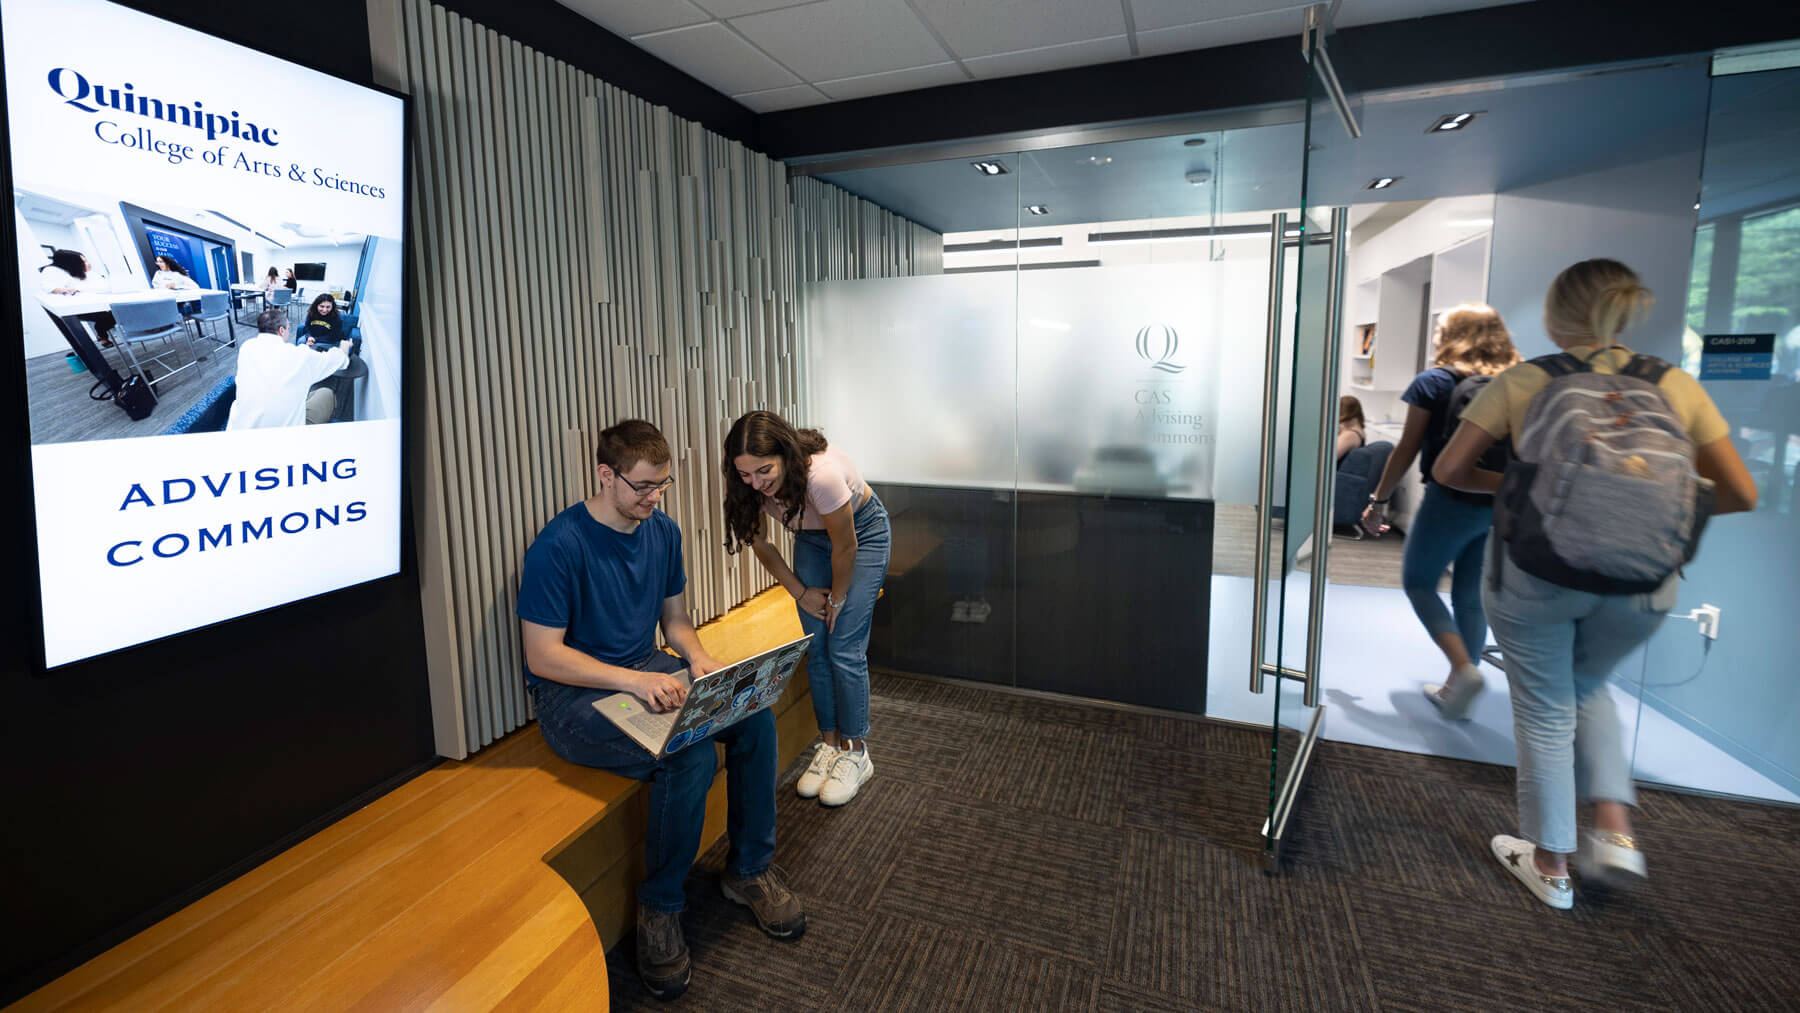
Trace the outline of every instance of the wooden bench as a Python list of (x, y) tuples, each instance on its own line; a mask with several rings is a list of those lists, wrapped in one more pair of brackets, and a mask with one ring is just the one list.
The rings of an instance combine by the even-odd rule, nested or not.
[[(604, 953), (631, 929), (635, 914), (649, 792), (639, 782), (564, 762), (549, 750), (535, 725), (527, 725), (464, 761), (447, 761), (24, 998), (17, 1009), (116, 1008), (387, 1010), (429, 1008), (448, 1010), (606, 1008), (609, 991)], [(775, 587), (699, 631), (707, 650), (725, 661), (739, 658), (800, 635), (791, 598)], [(775, 711), (784, 768), (817, 734), (803, 664)], [(725, 774), (722, 762), (709, 799), (702, 852), (724, 832)]]

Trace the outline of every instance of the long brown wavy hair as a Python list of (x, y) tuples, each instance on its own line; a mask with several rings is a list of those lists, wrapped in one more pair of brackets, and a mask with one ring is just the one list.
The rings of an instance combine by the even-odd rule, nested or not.
[(783, 483), (774, 498), (783, 511), (783, 525), (791, 525), (804, 510), (811, 456), (825, 450), (829, 444), (823, 434), (815, 429), (797, 429), (777, 414), (760, 410), (747, 413), (734, 422), (725, 439), (723, 465), (726, 494), (724, 504), (726, 531), (725, 549), (734, 554), (752, 543), (760, 527), (763, 495), (739, 477), (735, 463), (736, 457), (747, 454), (757, 457), (780, 457), (783, 467)]
[(1486, 304), (1463, 303), (1445, 312), (1440, 321), (1441, 337), (1432, 366), (1449, 368), (1464, 375), (1496, 375), (1518, 362), (1520, 357), (1498, 312)]

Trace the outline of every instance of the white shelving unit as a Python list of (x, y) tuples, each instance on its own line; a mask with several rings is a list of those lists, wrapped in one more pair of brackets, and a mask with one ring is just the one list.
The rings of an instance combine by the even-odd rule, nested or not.
[(1441, 314), (1461, 303), (1481, 303), (1486, 301), (1491, 233), (1482, 233), (1432, 255), (1431, 308), (1427, 325), (1427, 334), (1432, 333)]
[(1348, 386), (1356, 391), (1401, 391), (1418, 371), (1427, 327), (1426, 291), (1433, 278), (1433, 256), (1421, 256), (1357, 283), (1351, 298), (1354, 307), (1345, 337), (1347, 367), (1344, 373)]

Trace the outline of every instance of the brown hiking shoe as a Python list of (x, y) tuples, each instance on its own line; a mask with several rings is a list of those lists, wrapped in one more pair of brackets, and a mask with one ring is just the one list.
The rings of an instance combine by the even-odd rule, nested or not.
[(663, 1000), (672, 999), (682, 994), (690, 984), (691, 962), (688, 948), (682, 933), (679, 914), (658, 912), (640, 904), (638, 908), (637, 937), (637, 965), (641, 980), (654, 997)]
[(750, 908), (762, 930), (771, 937), (787, 941), (799, 940), (806, 928), (806, 918), (799, 900), (787, 886), (779, 869), (772, 865), (761, 874), (744, 879), (722, 878), (721, 891), (727, 899)]

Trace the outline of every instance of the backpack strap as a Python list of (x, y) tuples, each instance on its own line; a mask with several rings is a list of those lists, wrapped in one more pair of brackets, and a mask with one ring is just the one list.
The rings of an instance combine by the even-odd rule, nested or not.
[(1652, 385), (1657, 385), (1665, 373), (1672, 367), (1669, 363), (1655, 356), (1637, 353), (1618, 371), (1618, 375), (1640, 379)]
[(1586, 362), (1566, 351), (1542, 356), (1529, 360), (1529, 363), (1543, 370), (1551, 380), (1578, 372), (1588, 372), (1592, 369)]

